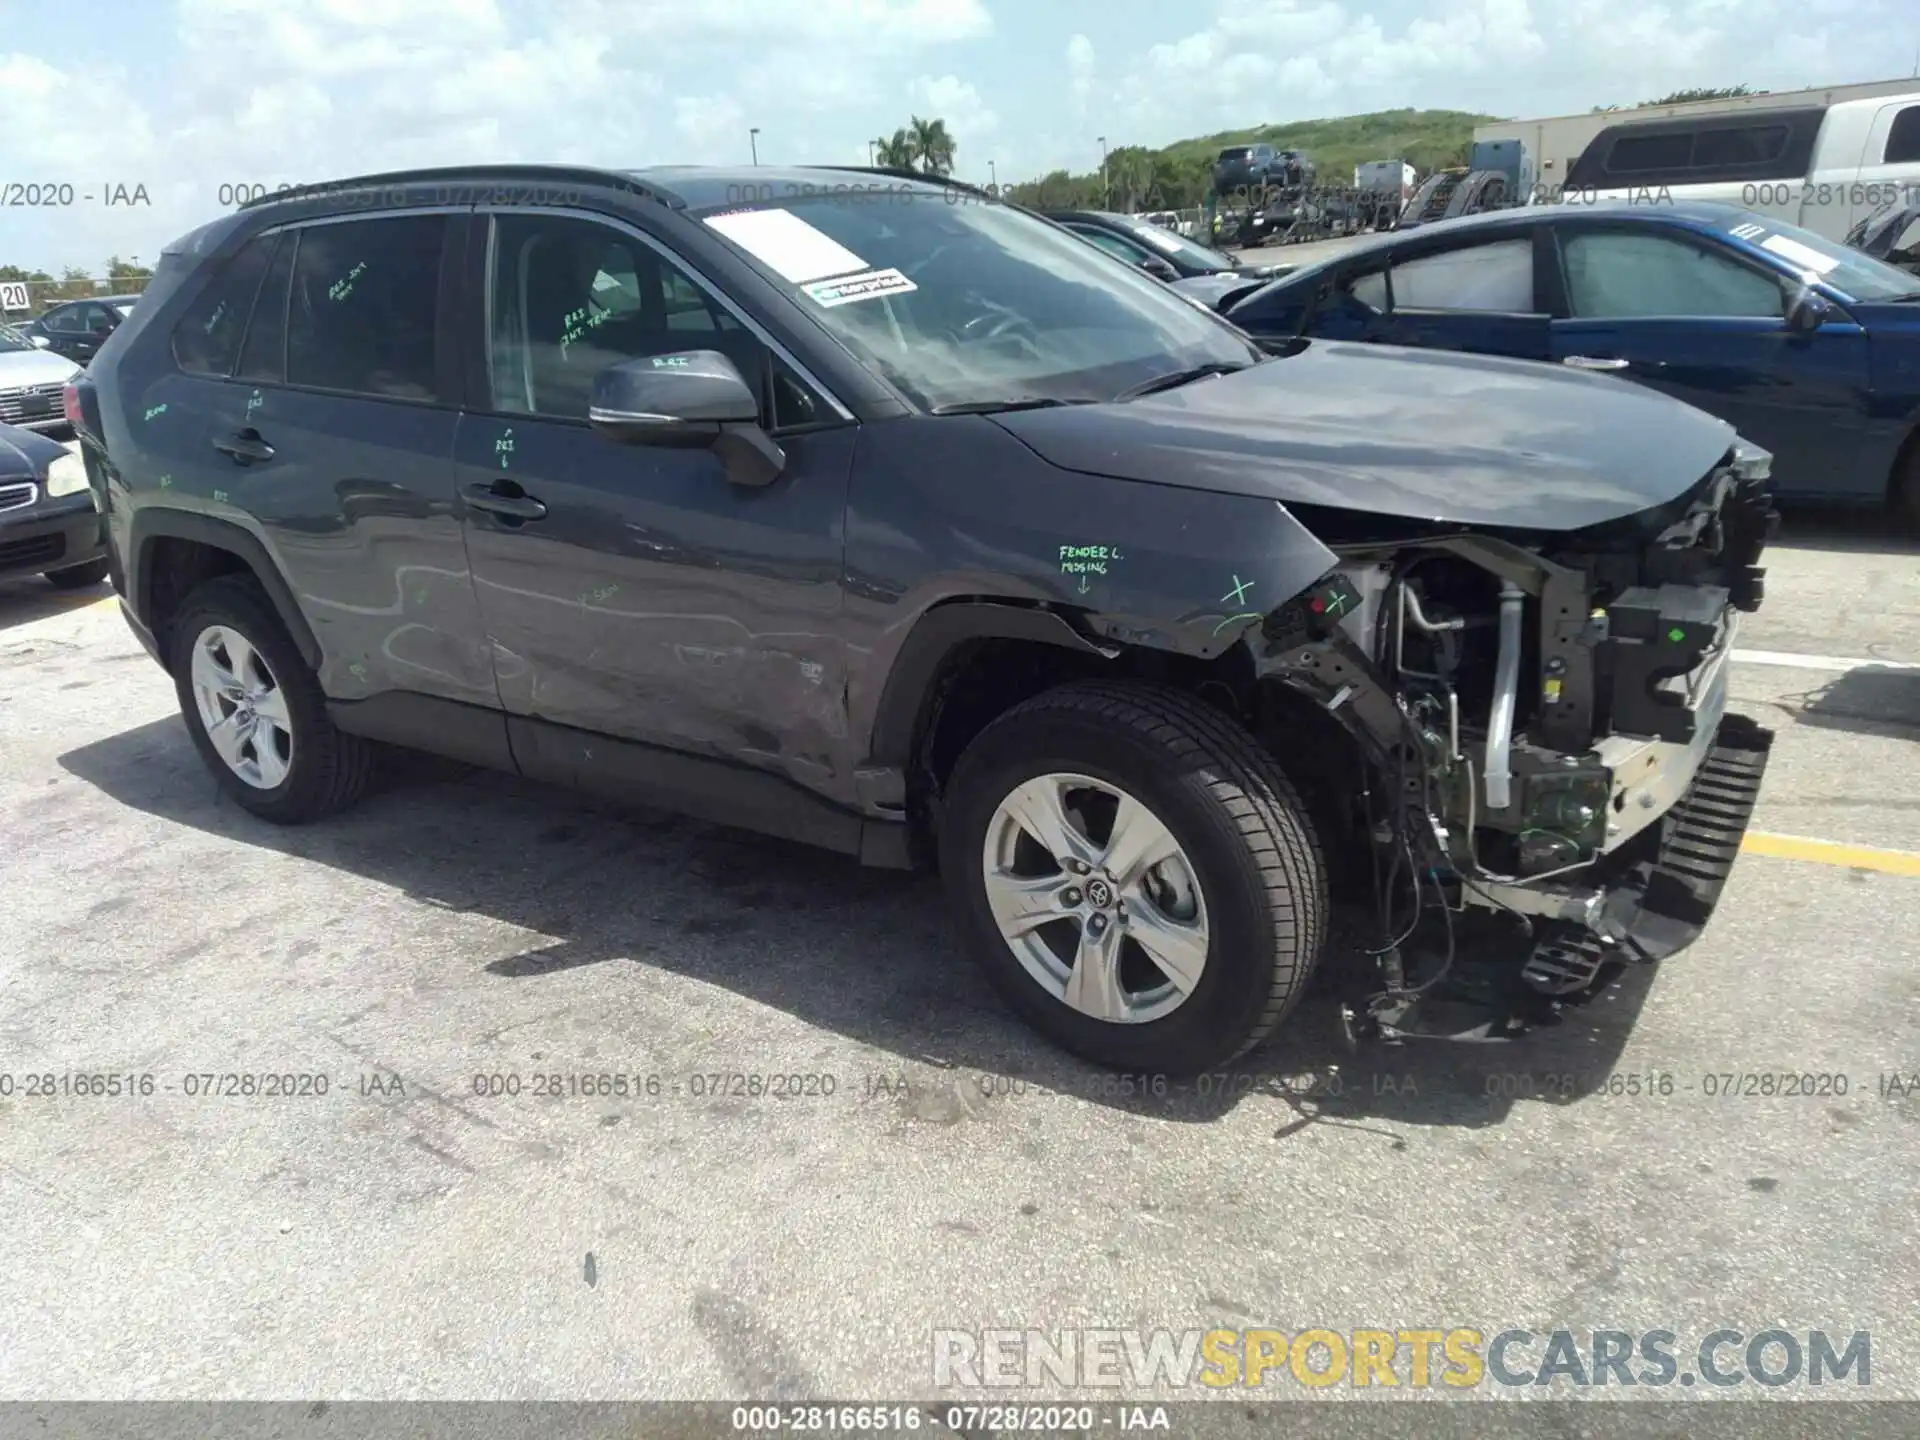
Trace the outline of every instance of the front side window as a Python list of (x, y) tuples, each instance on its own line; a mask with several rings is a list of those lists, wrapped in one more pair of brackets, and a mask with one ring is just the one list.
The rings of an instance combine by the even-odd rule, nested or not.
[(924, 409), (1112, 399), (1133, 385), (1200, 365), (1245, 365), (1263, 358), (1236, 330), (1132, 267), (1113, 266), (1092, 254), (1083, 240), (1011, 207), (924, 186), (890, 184), (797, 196), (750, 208), (714, 208), (699, 217), (789, 295), (848, 351)]
[(287, 342), (287, 382), (294, 385), (390, 398), (428, 400), (436, 396), (436, 322), (441, 254), (445, 238), (444, 215), (369, 218), (307, 227), (300, 232), (291, 281)]
[(1598, 232), (1568, 236), (1563, 243), (1563, 264), (1570, 310), (1575, 318), (1708, 317), (1780, 318), (1785, 311), (1785, 292), (1778, 278), (1689, 243), (1663, 236), (1618, 232)]
[(581, 218), (506, 214), (496, 218), (491, 308), (490, 365), (493, 407), (500, 412), (585, 420), (596, 374), (610, 365), (631, 359), (704, 349), (724, 353), (762, 400), (763, 415), (772, 429), (796, 428), (826, 418), (826, 407), (727, 307), (683, 270), (636, 236)]
[(80, 306), (66, 306), (49, 312), (43, 319), (42, 324), (49, 332), (63, 334), (84, 334), (84, 324)]
[(1534, 312), (1533, 243), (1529, 237), (1447, 251), (1392, 266), (1392, 294), (1395, 309), (1436, 310), (1522, 314)]
[(225, 377), (230, 374), (276, 239), (275, 235), (254, 238), (220, 267), (176, 324), (171, 339), (176, 363), (187, 373)]

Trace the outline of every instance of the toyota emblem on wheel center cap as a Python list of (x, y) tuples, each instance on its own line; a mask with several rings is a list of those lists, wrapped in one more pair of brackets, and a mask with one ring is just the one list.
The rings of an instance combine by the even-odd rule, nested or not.
[(1088, 901), (1094, 908), (1106, 908), (1113, 902), (1113, 889), (1106, 880), (1096, 877), (1088, 881), (1086, 889)]

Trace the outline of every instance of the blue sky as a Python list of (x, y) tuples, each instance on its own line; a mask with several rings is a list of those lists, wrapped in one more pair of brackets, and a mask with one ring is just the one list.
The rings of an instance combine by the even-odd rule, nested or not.
[[(150, 260), (165, 241), (222, 210), (222, 185), (301, 183), (413, 164), (546, 159), (617, 164), (746, 161), (754, 125), (762, 161), (864, 163), (867, 140), (918, 114), (943, 116), (959, 140), (959, 173), (985, 181), (991, 159), (1002, 182), (1098, 164), (1099, 142), (1154, 144), (1234, 126), (1413, 105), (1536, 116), (1639, 101), (1685, 86), (1747, 83), (1778, 89), (1909, 75), (1920, 61), (1920, 5), (1902, 0), (1022, 0), (295, 0), (0, 0), (0, 185), (72, 184), (70, 207), (0, 206), (0, 263), (97, 268), (114, 251)], [(146, 187), (147, 205), (104, 204), (114, 185)]]

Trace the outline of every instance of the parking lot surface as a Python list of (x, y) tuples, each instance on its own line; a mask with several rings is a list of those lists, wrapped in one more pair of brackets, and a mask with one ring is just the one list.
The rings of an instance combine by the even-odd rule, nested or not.
[[(0, 1398), (775, 1398), (931, 1396), (933, 1332), (991, 1328), (1434, 1327), (1872, 1332), (1874, 1396), (1920, 1397), (1911, 1279), (1920, 1269), (1920, 1085), (1920, 792), (1920, 622), (1920, 552), (1861, 525), (1797, 523), (1771, 554), (1767, 604), (1743, 632), (1736, 705), (1779, 731), (1753, 840), (1704, 939), (1656, 972), (1636, 972), (1561, 1026), (1504, 1046), (1428, 1045), (1347, 1053), (1323, 996), (1224, 1081), (1140, 1095), (1050, 1049), (1001, 1009), (955, 944), (936, 884), (661, 814), (602, 811), (575, 797), (428, 763), (397, 769), (358, 811), (309, 829), (274, 829), (222, 801), (185, 735), (170, 680), (138, 649), (106, 592), (67, 598), (36, 581), (0, 584), (0, 1071), (13, 1078), (0, 1101)], [(38, 1094), (27, 1077), (128, 1076), (119, 1095)], [(1824, 1076), (1797, 1096), (1707, 1077)], [(1673, 1093), (1627, 1093), (1608, 1078), (1663, 1074)], [(290, 1076), (285, 1096), (220, 1076)]]

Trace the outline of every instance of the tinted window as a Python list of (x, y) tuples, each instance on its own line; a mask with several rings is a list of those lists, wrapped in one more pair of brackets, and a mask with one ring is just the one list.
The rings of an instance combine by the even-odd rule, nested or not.
[(260, 282), (267, 268), (276, 237), (259, 237), (248, 243), (218, 269), (173, 329), (172, 346), (177, 365), (189, 373), (225, 376), (232, 370)]
[(1701, 130), (1695, 138), (1691, 162), (1697, 167), (1739, 166), (1767, 163), (1779, 157), (1786, 147), (1789, 131), (1785, 125), (1768, 125)]
[(1395, 265), (1390, 276), (1395, 309), (1427, 309), (1530, 314), (1534, 309), (1533, 240), (1522, 238), (1446, 252)]
[(1895, 163), (1920, 161), (1920, 106), (1908, 106), (1897, 114), (1890, 128), (1882, 163)]
[(288, 329), (287, 378), (291, 384), (396, 398), (431, 399), (435, 394), (435, 327), (441, 251), (445, 233), (444, 216), (413, 216), (357, 220), (309, 227), (302, 231), (293, 269)]
[(1377, 271), (1356, 278), (1347, 285), (1346, 292), (1353, 300), (1375, 312), (1384, 312), (1387, 308), (1387, 283), (1385, 271)]
[(299, 232), (287, 232), (280, 237), (253, 309), (235, 375), (238, 379), (279, 382), (285, 379), (286, 329), (289, 288), (295, 253), (299, 242)]
[(1099, 248), (1129, 263), (1136, 264), (1148, 258), (1149, 251), (1109, 232), (1073, 227), (1075, 232)]
[(1694, 136), (1689, 132), (1662, 134), (1628, 135), (1616, 140), (1609, 153), (1607, 168), (1611, 174), (1628, 175), (1683, 168), (1689, 166)]
[(1569, 236), (1563, 246), (1565, 276), (1572, 315), (1582, 318), (1681, 317), (1781, 317), (1785, 307), (1785, 291), (1777, 278), (1688, 243), (1656, 235), (1602, 232)]
[[(584, 420), (596, 373), (625, 359), (712, 348), (728, 356), (757, 393), (764, 393), (770, 354), (757, 337), (685, 273), (634, 236), (588, 220), (521, 215), (497, 216), (490, 355), (493, 404), (497, 410)], [(801, 423), (813, 417), (783, 405), (774, 417), (775, 426)]]
[(77, 334), (85, 332), (81, 308), (77, 306), (65, 306), (49, 312), (42, 319), (42, 326), (50, 332), (65, 334)]

